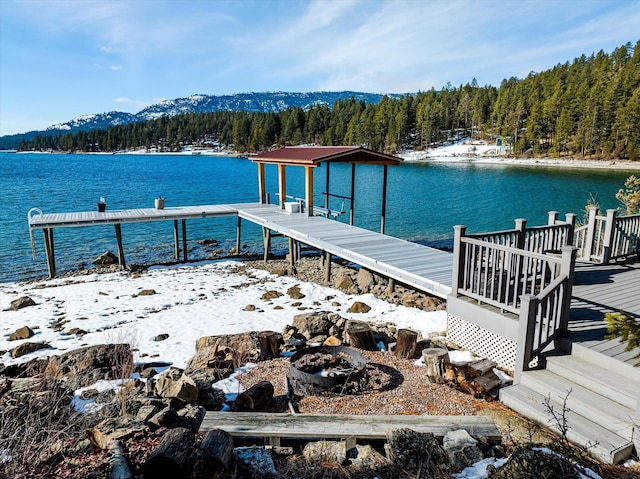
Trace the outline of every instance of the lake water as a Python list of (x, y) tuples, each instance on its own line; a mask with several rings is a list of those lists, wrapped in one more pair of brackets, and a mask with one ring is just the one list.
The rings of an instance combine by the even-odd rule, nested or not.
[[(101, 196), (106, 199), (108, 209), (153, 207), (154, 197), (163, 196), (167, 206), (251, 202), (258, 200), (256, 164), (242, 158), (188, 155), (139, 155), (25, 154), (0, 153), (0, 282), (46, 277), (46, 264), (41, 230), (36, 230), (37, 260), (32, 259), (27, 217), (30, 208), (37, 207), (46, 213), (94, 210)], [(470, 232), (512, 228), (514, 218), (525, 217), (530, 225), (545, 224), (549, 210), (581, 214), (590, 194), (597, 196), (604, 209), (618, 207), (615, 194), (631, 173), (618, 170), (612, 171), (458, 163), (428, 163), (406, 162), (399, 166), (389, 168), (386, 233), (423, 244), (444, 245), (450, 242), (455, 224), (466, 224)], [(55, 229), (57, 269), (59, 273), (89, 264), (105, 250), (118, 251), (113, 226)], [(126, 224), (122, 226), (126, 263), (144, 263), (173, 260), (173, 221), (141, 224)], [(382, 168), (364, 165), (357, 168), (354, 225), (378, 231), (380, 227)], [(236, 220), (229, 218), (189, 220), (187, 224), (191, 259), (206, 259), (216, 248), (199, 246), (197, 240), (216, 239), (224, 250), (234, 245)], [(350, 166), (336, 164), (331, 167), (331, 192), (345, 196), (350, 194)], [(287, 171), (287, 194), (304, 197), (304, 169), (291, 167)], [(260, 229), (245, 220), (243, 224), (243, 244), (256, 254), (262, 250)], [(319, 167), (315, 174), (316, 205), (324, 205), (325, 167)], [(277, 172), (275, 166), (267, 166), (267, 190), (275, 203), (277, 196)], [(330, 208), (340, 210), (343, 200), (333, 199)], [(348, 222), (348, 212), (339, 219)]]

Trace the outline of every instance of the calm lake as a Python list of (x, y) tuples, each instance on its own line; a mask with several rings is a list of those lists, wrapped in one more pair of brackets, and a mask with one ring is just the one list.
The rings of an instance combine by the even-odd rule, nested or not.
[[(258, 200), (257, 166), (248, 159), (197, 155), (130, 155), (32, 154), (0, 153), (0, 282), (6, 282), (47, 277), (41, 230), (36, 230), (37, 259), (33, 261), (27, 219), (29, 209), (36, 206), (46, 213), (94, 210), (101, 196), (106, 199), (108, 209), (153, 207), (155, 197), (163, 196), (167, 207), (206, 204), (253, 202)], [(406, 162), (399, 166), (389, 168), (386, 233), (423, 244), (442, 246), (449, 244), (455, 224), (466, 224), (470, 232), (512, 228), (514, 218), (526, 218), (531, 226), (546, 223), (549, 210), (580, 215), (590, 195), (596, 196), (604, 208), (618, 207), (615, 194), (632, 172), (462, 163), (430, 163)], [(57, 267), (59, 274), (82, 265), (86, 268), (100, 254), (108, 250), (118, 252), (113, 226), (55, 229)], [(173, 252), (173, 221), (141, 224), (125, 224), (122, 228), (127, 264), (171, 261)], [(357, 168), (354, 222), (356, 226), (380, 231), (382, 168), (363, 165)], [(207, 259), (216, 248), (197, 244), (198, 240), (215, 239), (224, 250), (235, 245), (236, 219), (230, 218), (191, 220), (187, 224), (191, 259)], [(350, 166), (336, 164), (331, 166), (331, 193), (348, 196), (350, 192)], [(287, 169), (287, 194), (304, 197), (303, 169), (291, 167)], [(243, 225), (243, 243), (251, 252), (260, 252), (262, 247), (259, 228), (245, 221)], [(320, 167), (315, 174), (316, 205), (324, 205), (325, 167)], [(277, 168), (267, 166), (267, 188), (273, 203), (277, 201)], [(342, 208), (342, 199), (333, 199), (329, 207), (338, 211)], [(344, 205), (346, 213), (339, 220), (348, 222), (348, 200)]]

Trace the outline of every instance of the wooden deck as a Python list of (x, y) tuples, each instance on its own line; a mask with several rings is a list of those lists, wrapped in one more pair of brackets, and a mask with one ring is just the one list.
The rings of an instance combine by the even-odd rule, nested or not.
[[(63, 227), (78, 227), (105, 224), (115, 224), (119, 248), (119, 255), (124, 265), (124, 249), (119, 231), (119, 224), (128, 223), (174, 220), (175, 224), (176, 247), (178, 251), (178, 220), (182, 220), (183, 242), (187, 242), (185, 221), (189, 219), (234, 216), (247, 220), (310, 246), (352, 262), (391, 279), (444, 299), (451, 291), (453, 257), (451, 253), (420, 245), (318, 216), (310, 217), (301, 213), (287, 213), (276, 205), (254, 203), (213, 205), (173, 207), (163, 209), (147, 208), (139, 209), (75, 212), (36, 215), (30, 218), (29, 229), (43, 229), (45, 233), (45, 243), (48, 257), (54, 254), (52, 229)], [(49, 266), (50, 274), (55, 276), (55, 260)], [(184, 244), (183, 251), (188, 250)]]
[(229, 205), (237, 209), (239, 217), (253, 222), (313, 247), (360, 265), (370, 270), (422, 291), (444, 298), (451, 292), (453, 257), (450, 253), (403, 240), (318, 216), (311, 217), (298, 213), (287, 213), (277, 206), (257, 203)]
[(571, 313), (569, 328), (571, 340), (589, 348), (621, 361), (634, 365), (638, 360), (633, 358), (639, 351), (624, 352), (625, 345), (618, 340), (606, 340), (607, 327), (604, 317), (605, 313), (623, 310), (636, 319), (640, 321), (640, 262), (631, 262), (606, 265), (577, 264), (572, 298)]
[(234, 437), (251, 438), (263, 438), (268, 442), (277, 444), (280, 439), (345, 439), (349, 438), (369, 440), (386, 440), (386, 430), (402, 428), (409, 428), (418, 432), (430, 432), (439, 437), (443, 437), (449, 431), (464, 429), (473, 435), (480, 435), (495, 443), (499, 443), (502, 437), (493, 420), (487, 416), (374, 415), (341, 415), (305, 414), (218, 412), (207, 411), (199, 432), (204, 432), (217, 428), (224, 430)]

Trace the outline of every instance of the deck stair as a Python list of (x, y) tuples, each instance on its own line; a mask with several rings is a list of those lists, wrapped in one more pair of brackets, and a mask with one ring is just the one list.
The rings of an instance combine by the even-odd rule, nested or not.
[(503, 389), (500, 394), (501, 401), (510, 408), (546, 427), (559, 432), (557, 426), (544, 402), (547, 397), (557, 414), (563, 411), (563, 402), (566, 397), (568, 430), (567, 438), (574, 443), (587, 448), (591, 455), (606, 463), (618, 463), (630, 457), (634, 449), (634, 440), (640, 446), (638, 427), (640, 420), (636, 415), (637, 400), (640, 389), (640, 370), (618, 360), (614, 370), (607, 363), (612, 358), (574, 342), (571, 348), (571, 354), (550, 356), (546, 358), (546, 368), (523, 372), (519, 384)]

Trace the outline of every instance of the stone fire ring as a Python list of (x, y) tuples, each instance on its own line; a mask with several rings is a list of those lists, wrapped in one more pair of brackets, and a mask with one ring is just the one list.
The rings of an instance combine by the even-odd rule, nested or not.
[[(361, 353), (354, 349), (344, 346), (321, 346), (307, 348), (296, 352), (290, 359), (290, 379), (303, 384), (312, 385), (324, 389), (329, 390), (347, 383), (360, 381), (366, 374), (366, 359)], [(298, 360), (307, 355), (316, 353), (329, 354), (335, 357), (339, 355), (353, 366), (353, 371), (348, 375), (343, 375), (332, 377), (326, 377), (304, 372), (293, 366)]]

